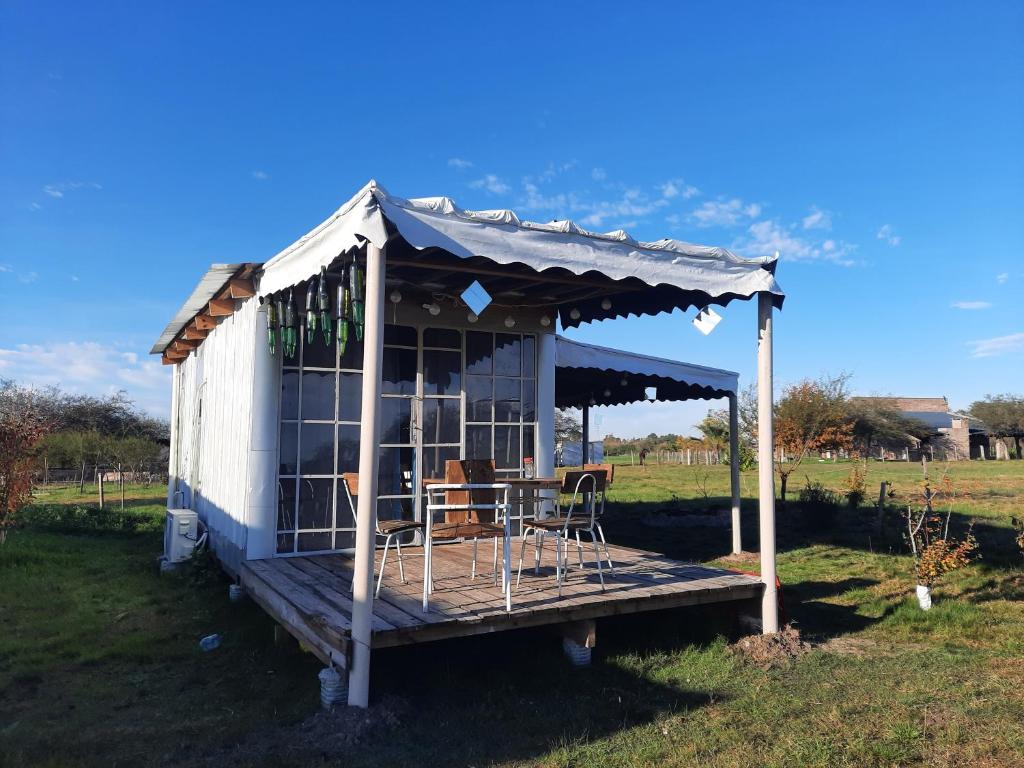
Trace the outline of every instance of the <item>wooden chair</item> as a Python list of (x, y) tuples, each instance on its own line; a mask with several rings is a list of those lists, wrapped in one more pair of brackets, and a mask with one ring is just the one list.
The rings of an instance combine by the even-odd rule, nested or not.
[[(497, 556), (499, 539), (504, 537), (505, 531), (503, 523), (498, 521), (496, 513), (491, 515), (492, 520), (480, 520), (480, 512), (495, 505), (497, 496), (495, 489), (482, 488), (469, 490), (445, 490), (444, 522), (431, 521), (430, 534), (434, 540), (473, 539), (473, 558), (470, 577), (475, 579), (477, 568), (478, 540), (483, 539), (494, 539), (493, 565), (495, 585), (497, 584), (498, 572)], [(490, 485), (495, 483), (495, 461), (488, 459), (446, 460), (444, 485)]]
[[(516, 587), (520, 584), (522, 567), (528, 536), (533, 533), (536, 548), (535, 573), (539, 573), (540, 562), (544, 536), (554, 536), (556, 547), (556, 576), (560, 597), (567, 568), (567, 550), (571, 534), (575, 538), (580, 566), (583, 570), (583, 547), (580, 538), (580, 531), (587, 532), (591, 538), (602, 591), (606, 591), (600, 547), (604, 549), (610, 572), (614, 577), (614, 568), (599, 520), (603, 512), (607, 473), (602, 469), (589, 471), (570, 471), (565, 474), (560, 491), (560, 496), (571, 496), (571, 500), (563, 517), (559, 505), (556, 517), (530, 521), (525, 521), (518, 569)], [(564, 540), (566, 552), (563, 557), (562, 545)], [(582, 508), (578, 512), (577, 505)]]
[[(404, 571), (404, 560), (399, 537), (403, 534), (410, 531), (423, 530), (424, 526), (422, 522), (401, 519), (397, 520), (379, 520), (375, 515), (375, 528), (376, 536), (385, 538), (385, 544), (375, 590), (375, 597), (379, 594), (381, 587), (389, 547), (394, 540), (397, 555), (400, 579), (402, 584), (407, 583)], [(358, 473), (350, 472), (342, 474), (342, 482), (354, 520), (357, 519), (357, 506), (355, 500), (359, 493), (359, 478)]]

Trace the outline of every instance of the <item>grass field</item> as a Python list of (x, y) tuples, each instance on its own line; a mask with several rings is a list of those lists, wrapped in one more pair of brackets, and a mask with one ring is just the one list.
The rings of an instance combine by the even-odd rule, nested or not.
[[(911, 566), (901, 547), (897, 517), (879, 535), (871, 510), (843, 511), (827, 530), (793, 503), (806, 475), (838, 490), (852, 465), (811, 463), (794, 474), (790, 505), (778, 515), (779, 570), (788, 612), (816, 649), (789, 664), (767, 670), (746, 664), (729, 651), (713, 613), (687, 610), (610, 621), (600, 625), (595, 665), (575, 673), (562, 661), (556, 637), (541, 631), (527, 631), (375, 653), (373, 727), (359, 726), (360, 740), (326, 749), (331, 738), (301, 724), (317, 710), (316, 661), (291, 642), (275, 643), (271, 623), (251, 602), (229, 603), (224, 579), (208, 565), (174, 577), (157, 575), (164, 490), (129, 488), (128, 510), (99, 519), (69, 513), (79, 501), (74, 491), (45, 491), (0, 552), (0, 765), (323, 765), (325, 752), (345, 766), (440, 765), (641, 766), (1012, 766), (1024, 764), (1024, 572), (1008, 518), (1024, 513), (1024, 461), (952, 464), (957, 530), (975, 520), (983, 559), (939, 585), (931, 613), (915, 607)], [(683, 558), (728, 563), (728, 528), (655, 528), (644, 523), (654, 514), (722, 505), (728, 494), (728, 468), (712, 467), (706, 479), (687, 466), (619, 467), (609, 502), (609, 538)], [(871, 464), (868, 487), (890, 479), (903, 499), (919, 485), (920, 465)], [(756, 474), (744, 473), (744, 547), (756, 546)], [(198, 639), (221, 631), (225, 643), (212, 654), (198, 651)]]

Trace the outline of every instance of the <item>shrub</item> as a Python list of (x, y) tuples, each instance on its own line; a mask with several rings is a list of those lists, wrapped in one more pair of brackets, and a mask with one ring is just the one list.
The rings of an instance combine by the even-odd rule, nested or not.
[(822, 527), (830, 527), (841, 504), (841, 497), (817, 481), (811, 481), (809, 476), (799, 494), (799, 499), (806, 523)]
[(131, 533), (158, 530), (162, 527), (160, 521), (150, 516), (127, 510), (74, 505), (46, 504), (23, 507), (17, 517), (18, 524), (30, 528), (66, 533)]
[(857, 509), (863, 502), (867, 495), (867, 470), (865, 466), (857, 462), (851, 470), (844, 484), (846, 490), (844, 493), (848, 504), (851, 509)]

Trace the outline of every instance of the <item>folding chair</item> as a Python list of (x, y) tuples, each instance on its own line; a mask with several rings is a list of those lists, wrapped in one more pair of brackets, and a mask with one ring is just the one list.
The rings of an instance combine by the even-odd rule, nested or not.
[[(412, 531), (423, 530), (425, 525), (421, 522), (408, 520), (379, 520), (375, 513), (375, 530), (376, 536), (385, 538), (385, 542), (375, 592), (375, 597), (379, 595), (389, 548), (393, 540), (396, 548), (400, 580), (403, 585), (407, 583), (404, 572), (404, 561), (399, 537), (403, 534)], [(357, 520), (357, 506), (354, 499), (359, 496), (358, 473), (351, 472), (342, 474), (342, 482), (353, 517)]]
[[(601, 546), (611, 574), (614, 577), (614, 568), (599, 520), (604, 508), (605, 489), (607, 482), (606, 470), (570, 471), (564, 475), (560, 495), (572, 496), (567, 512), (562, 517), (560, 506), (556, 508), (556, 517), (529, 521), (525, 521), (518, 568), (516, 587), (520, 584), (522, 568), (528, 536), (532, 534), (535, 540), (535, 574), (539, 571), (544, 536), (554, 536), (556, 547), (556, 577), (560, 596), (568, 567), (567, 563), (570, 534), (575, 538), (580, 569), (583, 569), (583, 546), (579, 536), (581, 531), (587, 532), (591, 538), (602, 591), (606, 591), (605, 586), (601, 552)], [(566, 546), (564, 556), (562, 546), (563, 540)], [(577, 505), (581, 507), (581, 511), (576, 510)]]

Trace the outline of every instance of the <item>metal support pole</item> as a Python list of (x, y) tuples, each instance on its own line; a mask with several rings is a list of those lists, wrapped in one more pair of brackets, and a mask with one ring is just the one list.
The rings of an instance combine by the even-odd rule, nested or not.
[(378, 466), (378, 448), (380, 428), (386, 258), (385, 251), (367, 243), (365, 314), (359, 470), (359, 492), (357, 508), (353, 586), (352, 640), (353, 644), (348, 696), (349, 706), (368, 707), (369, 691), (371, 628), (373, 613), (373, 588)]
[(738, 393), (732, 393), (729, 397), (730, 482), (731, 486), (732, 526), (732, 554), (738, 554), (742, 552), (741, 518), (740, 473), (739, 428), (738, 407)]
[(589, 463), (589, 441), (590, 437), (589, 430), (589, 409), (590, 407), (589, 400), (582, 405), (582, 439), (581, 462), (581, 467)]
[(773, 442), (773, 315), (772, 295), (762, 291), (758, 296), (758, 435), (759, 515), (760, 571), (764, 587), (762, 602), (762, 630), (764, 634), (778, 632), (778, 607), (776, 581), (775, 501)]

